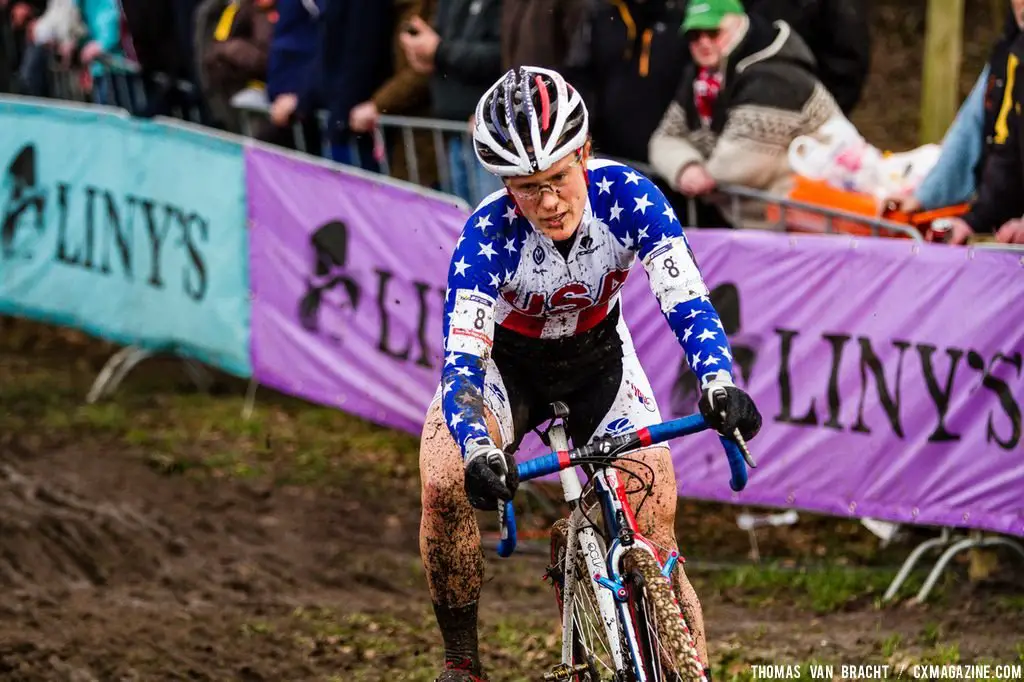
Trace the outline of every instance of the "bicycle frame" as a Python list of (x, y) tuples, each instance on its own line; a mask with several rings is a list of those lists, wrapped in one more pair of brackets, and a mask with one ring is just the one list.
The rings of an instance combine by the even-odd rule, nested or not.
[[(697, 432), (708, 428), (701, 415), (696, 414), (622, 435), (597, 439), (589, 445), (570, 450), (563, 423), (552, 423), (547, 432), (549, 445), (556, 451), (518, 465), (521, 481), (558, 472), (565, 499), (571, 510), (567, 534), (566, 568), (562, 588), (562, 664), (567, 670), (573, 666), (573, 630), (575, 626), (573, 600), (576, 588), (576, 572), (571, 564), (577, 544), (582, 548), (589, 574), (599, 586), (594, 592), (616, 670), (621, 671), (631, 666), (637, 682), (646, 682), (647, 676), (643, 669), (634, 620), (629, 610), (628, 595), (618, 567), (624, 551), (638, 546), (651, 553), (662, 567), (662, 572), (667, 578), (674, 569), (679, 554), (672, 552), (664, 564), (659, 560), (656, 549), (640, 532), (622, 480), (614, 468), (598, 465), (592, 477), (611, 547), (603, 547), (604, 541), (588, 523), (582, 509), (581, 498), (584, 491), (576, 467), (578, 462), (599, 456), (609, 463), (622, 453), (653, 445), (678, 436)], [(732, 472), (731, 488), (738, 491), (745, 486), (747, 478), (744, 462), (756, 466), (738, 433), (738, 442), (722, 437)], [(515, 548), (516, 538), (514, 510), (510, 502), (498, 507), (501, 532), (498, 554), (503, 557), (511, 556)], [(622, 649), (623, 639), (630, 648), (628, 664)], [(556, 406), (556, 417), (564, 417)], [(620, 639), (620, 626), (624, 637)]]

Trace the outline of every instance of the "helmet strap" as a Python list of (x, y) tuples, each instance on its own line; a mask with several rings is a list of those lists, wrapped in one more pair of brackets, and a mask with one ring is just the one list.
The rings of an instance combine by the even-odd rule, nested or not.
[(586, 164), (585, 166), (583, 155), (584, 157), (585, 142), (584, 145), (580, 147), (576, 150), (576, 153), (580, 162), (581, 163), (585, 181), (585, 186), (589, 188), (590, 182), (589, 178), (589, 174)]

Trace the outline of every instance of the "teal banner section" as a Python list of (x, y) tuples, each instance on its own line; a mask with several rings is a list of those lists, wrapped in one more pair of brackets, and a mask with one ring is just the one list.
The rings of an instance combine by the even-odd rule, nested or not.
[(170, 123), (133, 119), (118, 111), (0, 99), (0, 312), (75, 327), (118, 343), (174, 352), (206, 362), (238, 376), (250, 377), (249, 336), (248, 258), (243, 147), (238, 143)]

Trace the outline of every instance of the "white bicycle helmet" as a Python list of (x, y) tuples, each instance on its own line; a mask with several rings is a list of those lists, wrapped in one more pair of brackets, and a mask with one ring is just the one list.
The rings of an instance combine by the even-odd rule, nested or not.
[(588, 112), (580, 94), (555, 71), (538, 67), (525, 66), (509, 71), (487, 90), (477, 105), (474, 129), (474, 150), (481, 164), (490, 172), (500, 176), (523, 176), (546, 170), (555, 163), (583, 145), (588, 137)]

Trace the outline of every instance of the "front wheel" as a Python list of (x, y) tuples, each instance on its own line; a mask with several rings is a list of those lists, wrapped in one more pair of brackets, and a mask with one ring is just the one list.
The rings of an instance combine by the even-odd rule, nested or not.
[(662, 575), (661, 568), (654, 556), (638, 546), (625, 551), (621, 564), (627, 585), (629, 612), (641, 654), (639, 664), (644, 670), (647, 680), (678, 680), (688, 682), (700, 682), (705, 680), (702, 664), (697, 653), (690, 630), (684, 619), (677, 599), (669, 580)]
[[(617, 671), (597, 595), (581, 549), (577, 543), (571, 553), (568, 547), (568, 519), (560, 519), (551, 527), (551, 565), (549, 572), (555, 590), (560, 616), (566, 607), (572, 610), (574, 625), (572, 635), (572, 665), (581, 671), (571, 676), (571, 682), (608, 682), (622, 679)], [(573, 571), (573, 585), (570, 604), (566, 604), (564, 598), (566, 574), (569, 570)], [(570, 561), (566, 561), (567, 554), (572, 557)]]

